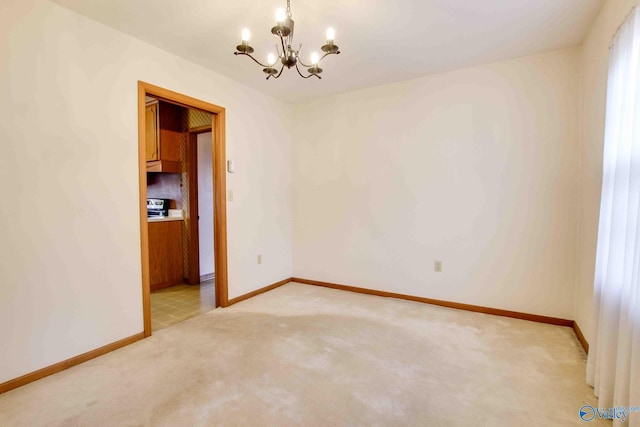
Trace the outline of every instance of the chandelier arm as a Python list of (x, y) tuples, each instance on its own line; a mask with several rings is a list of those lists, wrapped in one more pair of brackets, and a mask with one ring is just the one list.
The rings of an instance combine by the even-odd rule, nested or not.
[(277, 75), (273, 74), (269, 74), (266, 78), (267, 81), (268, 79), (272, 77), (276, 79), (279, 78), (283, 71), (284, 67), (284, 65), (283, 64), (280, 70), (278, 74), (277, 72)]
[(304, 63), (300, 60), (298, 58), (298, 62), (303, 66), (307, 68), (309, 68), (320, 63), (326, 56), (336, 54), (340, 52), (336, 52), (334, 53), (328, 52), (330, 53), (326, 53), (318, 60), (317, 64), (308, 65)]
[(304, 63), (298, 58), (298, 61), (303, 67), (308, 68), (312, 67), (314, 65), (308, 65)]
[[(316, 64), (309, 64), (311, 65), (306, 64), (303, 62), (298, 58), (298, 62), (303, 66), (306, 68), (309, 68), (315, 65), (318, 65)], [(302, 44), (300, 47), (300, 51), (301, 50)], [(321, 60), (317, 61), (320, 62), (320, 61)]]
[[(278, 74), (273, 76), (276, 79), (280, 77), (284, 69), (284, 64), (283, 64)], [(272, 75), (268, 76), (271, 77), (271, 76)]]
[(315, 74), (310, 74), (306, 76), (303, 75), (299, 69), (297, 62), (296, 65), (296, 69), (299, 75), (303, 78), (307, 79), (313, 76), (317, 77), (317, 78), (321, 79), (321, 77), (319, 75)]
[(262, 64), (262, 63), (257, 60), (250, 54), (245, 53), (241, 52), (234, 52), (235, 55), (242, 55), (247, 56), (250, 58), (259, 65), (265, 68), (269, 68), (269, 65)]
[(339, 51), (334, 53), (333, 52), (329, 52), (324, 54), (318, 61), (319, 64), (325, 57), (326, 57), (330, 55), (339, 54)]

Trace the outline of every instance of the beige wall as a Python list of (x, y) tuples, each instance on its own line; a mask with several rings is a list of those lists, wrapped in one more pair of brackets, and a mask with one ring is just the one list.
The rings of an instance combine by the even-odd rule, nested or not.
[[(49, 2), (37, 0), (4, 0), (0, 6), (0, 174), (3, 204), (0, 208), (0, 323), (0, 383), (142, 331), (137, 132), (137, 80), (141, 80), (227, 108), (227, 157), (236, 161), (236, 174), (227, 174), (227, 186), (234, 191), (234, 201), (228, 204), (229, 296), (234, 297), (291, 276), (291, 138), (287, 127), (291, 117), (290, 107), (278, 101)], [(264, 255), (262, 265), (255, 263), (258, 252)]]
[[(573, 318), (579, 181), (577, 156), (578, 146), (580, 50), (576, 48), (444, 73), (410, 81), (343, 94), (296, 106), (293, 185), (294, 237), (294, 276), (569, 319)], [(443, 273), (434, 273), (433, 260), (443, 261)]]
[(582, 64), (581, 137), (582, 145), (579, 153), (581, 190), (579, 217), (578, 266), (576, 293), (576, 308), (574, 317), (588, 341), (592, 335), (594, 326), (592, 317), (593, 291), (593, 280), (595, 268), (595, 259), (602, 176), (602, 161), (606, 100), (606, 92), (609, 52), (609, 46), (616, 31), (638, 0), (609, 0), (604, 6), (590, 30), (583, 45)]

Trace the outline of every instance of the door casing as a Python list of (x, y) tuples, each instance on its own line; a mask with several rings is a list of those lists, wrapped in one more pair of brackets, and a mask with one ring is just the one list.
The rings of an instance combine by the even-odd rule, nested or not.
[(214, 196), (214, 241), (216, 306), (228, 307), (227, 236), (226, 205), (226, 188), (225, 161), (226, 157), (225, 126), (226, 113), (225, 108), (165, 89), (139, 80), (138, 85), (138, 120), (140, 216), (140, 232), (142, 279), (142, 291), (144, 330), (144, 337), (152, 336), (151, 319), (148, 234), (146, 200), (147, 196), (147, 186), (145, 140), (146, 127), (145, 122), (145, 113), (146, 97), (150, 96), (188, 108), (198, 109), (212, 114), (213, 174)]

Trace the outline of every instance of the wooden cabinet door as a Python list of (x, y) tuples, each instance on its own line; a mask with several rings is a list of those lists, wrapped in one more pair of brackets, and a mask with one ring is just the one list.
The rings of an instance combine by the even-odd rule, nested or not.
[(146, 139), (145, 143), (146, 149), (146, 160), (149, 161), (159, 160), (159, 144), (158, 121), (158, 103), (154, 103), (146, 106), (145, 124), (146, 134)]
[(148, 222), (148, 229), (150, 290), (155, 290), (170, 286), (181, 284), (183, 280), (182, 221), (169, 221), (167, 222)]
[(169, 103), (160, 101), (158, 104), (158, 110), (157, 114), (158, 120), (158, 146), (159, 148), (158, 159), (163, 161), (177, 162), (181, 162), (181, 143), (184, 136), (184, 129), (183, 120), (184, 110), (182, 107)]

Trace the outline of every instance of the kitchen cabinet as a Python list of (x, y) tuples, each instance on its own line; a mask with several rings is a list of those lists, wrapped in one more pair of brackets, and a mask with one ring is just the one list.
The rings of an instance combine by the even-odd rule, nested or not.
[(147, 162), (150, 161), (158, 160), (158, 119), (157, 115), (158, 105), (157, 101), (146, 105), (145, 114), (145, 128), (146, 132), (145, 136), (146, 158)]
[(149, 264), (150, 289), (153, 291), (159, 289), (184, 283), (183, 264), (182, 220), (176, 220), (174, 221), (148, 222)]
[(183, 108), (173, 104), (161, 101), (153, 101), (146, 104), (145, 115), (145, 129), (146, 135), (145, 142), (145, 146), (147, 165), (147, 172), (161, 172), (178, 173), (182, 172), (181, 167), (181, 142), (184, 137), (183, 124)]

